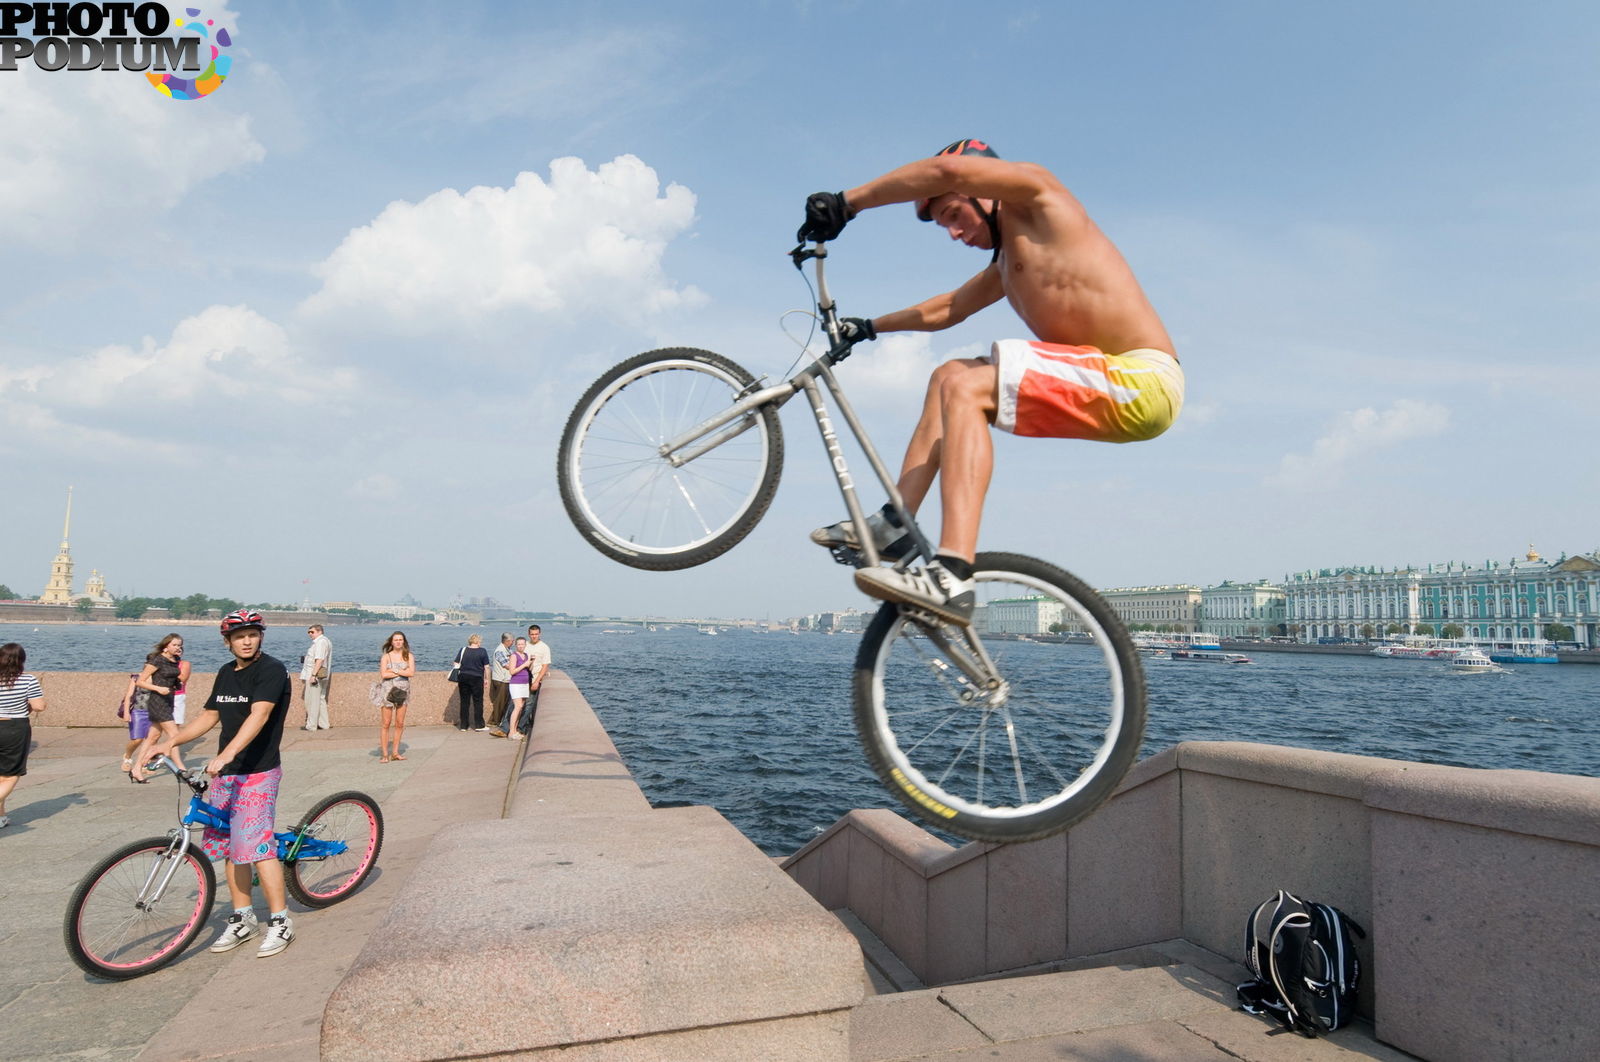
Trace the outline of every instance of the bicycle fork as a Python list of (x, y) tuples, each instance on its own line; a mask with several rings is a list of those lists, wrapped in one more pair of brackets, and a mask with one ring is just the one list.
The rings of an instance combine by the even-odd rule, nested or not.
[(142, 911), (150, 911), (159, 903), (178, 869), (190, 845), (186, 829), (174, 830), (168, 847), (151, 867), (135, 902), (136, 908)]

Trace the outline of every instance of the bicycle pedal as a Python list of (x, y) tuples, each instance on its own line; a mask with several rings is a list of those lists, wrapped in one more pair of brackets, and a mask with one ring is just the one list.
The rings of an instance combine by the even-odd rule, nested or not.
[(864, 556), (860, 551), (844, 546), (834, 546), (828, 548), (834, 561), (839, 564), (858, 569), (866, 566)]
[(948, 626), (948, 621), (927, 610), (908, 605), (902, 604), (899, 606), (902, 617), (925, 628), (936, 628)]

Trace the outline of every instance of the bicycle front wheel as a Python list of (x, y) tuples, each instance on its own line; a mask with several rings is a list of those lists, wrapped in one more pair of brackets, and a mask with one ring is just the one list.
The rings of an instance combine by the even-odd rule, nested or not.
[(726, 410), (736, 399), (754, 388), (754, 378), (735, 362), (711, 352), (689, 348), (671, 348), (643, 353), (611, 369), (588, 389), (569, 418), (560, 444), (557, 474), (564, 507), (583, 537), (607, 557), (646, 570), (677, 570), (708, 562), (741, 541), (764, 515), (776, 491), (781, 471), (783, 447), (778, 411), (769, 405), (707, 432), (694, 443), (672, 455), (662, 455), (662, 446)]
[(372, 797), (353, 791), (347, 791), (328, 796), (313, 807), (293, 833), (304, 836), (299, 852), (285, 862), (285, 882), (289, 892), (303, 905), (313, 908), (327, 907), (346, 898), (358, 888), (375, 867), (382, 844), (384, 827), (381, 811)]
[(210, 913), (215, 892), (215, 878), (211, 863), (192, 847), (176, 858), (169, 854), (169, 838), (155, 837), (131, 843), (102, 860), (83, 878), (70, 899), (64, 923), (64, 939), (70, 957), (86, 973), (113, 980), (128, 979), (158, 970), (177, 958), (202, 930)]
[[(888, 789), (912, 812), (940, 829), (971, 839), (1005, 843), (1049, 837), (1080, 821), (1109, 797), (1137, 756), (1145, 727), (1145, 681), (1136, 650), (1120, 619), (1105, 601), (1081, 580), (1043, 561), (1012, 554), (980, 552), (974, 565), (978, 604), (970, 634), (948, 626), (930, 629), (905, 616), (898, 605), (884, 605), (866, 630), (856, 661), (853, 687), (856, 727), (870, 762)], [(968, 677), (957, 660), (974, 657), (975, 639), (989, 652), (999, 681), (989, 687)]]

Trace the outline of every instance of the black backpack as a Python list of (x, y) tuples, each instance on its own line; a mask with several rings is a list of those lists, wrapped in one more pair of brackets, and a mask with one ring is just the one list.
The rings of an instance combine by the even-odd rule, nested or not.
[(1245, 932), (1246, 961), (1256, 978), (1237, 987), (1240, 1004), (1249, 1013), (1268, 1013), (1289, 1029), (1309, 1038), (1336, 1030), (1353, 1018), (1360, 968), (1350, 933), (1365, 939), (1366, 931), (1345, 913), (1326, 904), (1304, 902), (1281, 888), (1275, 896), (1257, 907), (1247, 921)]

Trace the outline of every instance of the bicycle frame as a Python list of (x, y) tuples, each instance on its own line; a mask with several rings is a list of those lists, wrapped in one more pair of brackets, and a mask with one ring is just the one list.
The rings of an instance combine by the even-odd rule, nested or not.
[[(885, 492), (894, 511), (915, 542), (916, 549), (894, 565), (901, 570), (917, 558), (932, 561), (935, 551), (905, 504), (897, 486), (832, 372), (832, 367), (850, 355), (854, 343), (845, 338), (825, 276), (826, 246), (821, 241), (810, 247), (800, 246), (789, 252), (798, 271), (807, 260), (814, 260), (819, 314), (832, 346), (787, 381), (743, 395), (729, 408), (660, 445), (657, 452), (674, 467), (681, 467), (753, 427), (755, 411), (769, 405), (779, 408), (800, 393), (804, 392), (861, 548), (862, 565), (875, 567), (881, 561), (830, 413), (817, 382), (820, 377)], [(981, 640), (968, 628), (962, 633), (965, 646), (955, 643), (943, 622), (913, 612), (909, 614), (978, 687), (1002, 698), (1005, 685)]]
[[(147, 893), (155, 876), (154, 868), (141, 893), (140, 904), (158, 902), (180, 863), (182, 857), (191, 846), (190, 830), (197, 827), (214, 829), (226, 834), (231, 830), (230, 818), (205, 801), (204, 795), (207, 785), (203, 780), (198, 783), (187, 776), (166, 756), (159, 756), (152, 761), (152, 766), (166, 769), (194, 791), (187, 812), (181, 815), (179, 827), (171, 832), (172, 839), (167, 852), (168, 868), (153, 895)], [(287, 863), (301, 858), (320, 859), (342, 854), (349, 848), (345, 841), (325, 841), (310, 836), (307, 829), (275, 832), (276, 858)]]

